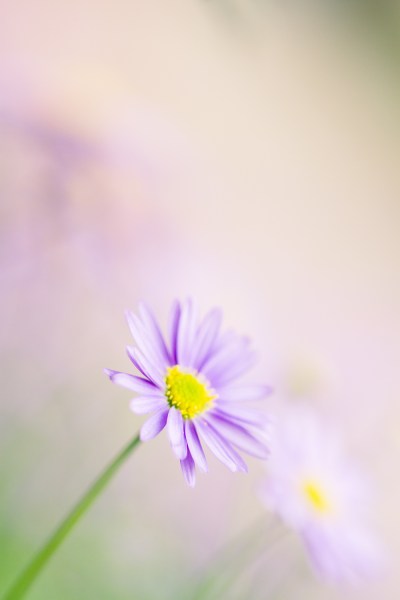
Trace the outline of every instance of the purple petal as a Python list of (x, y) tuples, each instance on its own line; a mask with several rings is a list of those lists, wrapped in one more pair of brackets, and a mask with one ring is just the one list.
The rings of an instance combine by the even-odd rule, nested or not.
[(140, 371), (144, 377), (148, 378), (148, 376), (143, 369), (142, 365), (136, 360), (134, 351), (137, 350), (132, 346), (127, 346), (126, 349), (127, 354), (129, 358), (138, 371)]
[(195, 468), (195, 464), (189, 450), (185, 459), (180, 461), (182, 472), (188, 485), (191, 487), (195, 486), (196, 479)]
[(270, 395), (273, 391), (272, 387), (265, 385), (246, 385), (238, 386), (233, 386), (219, 387), (218, 391), (219, 393), (219, 400), (222, 402), (228, 401), (226, 402), (256, 401), (264, 399)]
[(187, 447), (186, 440), (184, 432), (184, 425), (182, 416), (181, 412), (174, 407), (171, 407), (169, 411), (168, 418), (168, 432), (171, 446), (175, 454), (178, 458), (182, 460), (186, 457), (187, 453)]
[(240, 336), (232, 330), (228, 330), (219, 336), (215, 341), (212, 347), (212, 354), (219, 352), (223, 348), (231, 344), (236, 342)]
[(166, 399), (159, 395), (152, 396), (139, 396), (132, 399), (130, 403), (130, 409), (137, 414), (146, 414), (155, 410), (160, 409), (167, 406)]
[(196, 428), (199, 432), (209, 448), (219, 460), (225, 464), (231, 471), (240, 471), (247, 472), (247, 467), (245, 463), (238, 453), (234, 450), (230, 444), (224, 439), (217, 432), (205, 419), (196, 422)]
[(185, 420), (185, 432), (188, 448), (194, 460), (196, 465), (204, 472), (208, 471), (207, 461), (200, 441), (194, 424), (191, 420)]
[(210, 379), (215, 387), (222, 386), (238, 378), (251, 368), (255, 363), (257, 359), (256, 353), (245, 350), (242, 354), (235, 359), (232, 358), (231, 362), (215, 370), (211, 376), (210, 374)]
[(177, 339), (178, 335), (181, 312), (181, 306), (179, 302), (175, 300), (172, 307), (170, 315), (169, 332), (170, 341), (171, 347), (171, 354), (172, 364), (176, 364), (178, 362), (177, 357)]
[(169, 364), (169, 360), (165, 356), (162, 349), (159, 345), (158, 341), (154, 341), (153, 337), (149, 331), (144, 326), (138, 317), (133, 313), (129, 311), (126, 311), (126, 317), (133, 337), (138, 347), (146, 358), (148, 362), (157, 366), (158, 370), (164, 371), (166, 366)]
[(237, 423), (241, 425), (243, 424), (247, 424), (263, 430), (271, 423), (271, 417), (263, 412), (250, 408), (246, 408), (241, 406), (229, 404), (228, 402), (222, 403), (218, 398), (215, 405), (214, 413), (220, 415), (221, 417)]
[(227, 344), (214, 351), (206, 360), (202, 367), (202, 371), (208, 376), (213, 370), (230, 363), (233, 358), (237, 358), (242, 345), (240, 344), (238, 339), (234, 339), (234, 343)]
[(147, 441), (157, 436), (164, 428), (167, 422), (168, 412), (169, 412), (168, 408), (163, 408), (153, 415), (145, 422), (140, 431), (140, 437), (141, 441)]
[(130, 346), (126, 348), (130, 358), (137, 368), (149, 379), (157, 386), (161, 389), (164, 389), (165, 383), (163, 374), (157, 366), (149, 361), (138, 348)]
[(216, 415), (209, 415), (208, 418), (227, 440), (239, 449), (256, 458), (265, 459), (269, 456), (269, 450), (266, 442), (259, 440), (246, 427), (222, 418)]
[(140, 314), (143, 322), (150, 334), (153, 339), (154, 346), (158, 348), (159, 352), (165, 363), (170, 364), (171, 360), (170, 354), (167, 348), (165, 340), (161, 332), (157, 322), (152, 312), (146, 304), (140, 302), (139, 307)]
[(236, 336), (231, 342), (221, 347), (208, 358), (201, 369), (205, 376), (216, 386), (224, 383), (237, 376), (236, 373), (240, 374), (249, 368), (250, 356), (253, 360), (253, 354), (249, 350), (249, 341), (245, 338)]
[(191, 366), (191, 351), (195, 335), (196, 327), (196, 318), (194, 305), (191, 299), (189, 299), (183, 304), (182, 308), (179, 325), (177, 340), (177, 361), (180, 365), (187, 366)]
[(148, 393), (150, 394), (156, 392), (157, 389), (154, 384), (150, 381), (134, 375), (129, 374), (108, 369), (104, 369), (104, 371), (109, 377), (112, 382), (118, 385), (120, 385), (132, 391), (139, 393)]
[(200, 370), (207, 357), (218, 334), (222, 319), (222, 311), (219, 309), (214, 309), (208, 313), (198, 328), (194, 342), (192, 352), (192, 365), (198, 370)]

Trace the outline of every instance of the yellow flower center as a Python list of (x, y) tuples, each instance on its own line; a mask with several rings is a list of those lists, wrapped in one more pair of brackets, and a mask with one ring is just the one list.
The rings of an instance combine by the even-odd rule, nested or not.
[(184, 419), (190, 419), (209, 408), (211, 403), (216, 397), (208, 388), (206, 384), (200, 380), (199, 376), (191, 373), (182, 371), (177, 364), (176, 366), (167, 368), (167, 373), (165, 380), (166, 385), (165, 394), (168, 402), (170, 406), (179, 409)]
[(313, 481), (306, 481), (303, 486), (303, 491), (308, 501), (317, 512), (322, 513), (326, 513), (331, 511), (331, 505), (325, 493), (317, 483)]

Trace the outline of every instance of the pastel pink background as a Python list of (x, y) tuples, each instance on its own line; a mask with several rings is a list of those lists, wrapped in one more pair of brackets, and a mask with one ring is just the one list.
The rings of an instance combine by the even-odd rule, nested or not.
[[(0, 8), (0, 341), (2, 384), (0, 449), (1, 453), (1, 532), (8, 555), (0, 570), (5, 585), (105, 463), (138, 429), (142, 420), (128, 411), (129, 393), (109, 385), (102, 368), (129, 369), (124, 347), (131, 340), (122, 313), (142, 299), (150, 303), (164, 324), (171, 299), (193, 295), (205, 311), (214, 304), (223, 306), (226, 325), (251, 336), (261, 356), (256, 374), (274, 385), (276, 393), (269, 406), (278, 412), (282, 403), (306, 401), (337, 422), (352, 454), (370, 474), (376, 496), (376, 525), (392, 559), (383, 580), (363, 590), (329, 589), (303, 574), (287, 592), (287, 598), (397, 598), (400, 585), (397, 557), (400, 552), (399, 422), (400, 284), (398, 90), (395, 86), (395, 70), (355, 25), (309, 5), (278, 8), (278, 3), (152, 1), (141, 2), (3, 2)], [(186, 488), (164, 435), (138, 451), (53, 561), (31, 593), (34, 598), (115, 598), (176, 598), (193, 572), (207, 565), (214, 551), (263, 511), (253, 491), (264, 469), (251, 460), (251, 476), (232, 475), (216, 462), (193, 491)], [(261, 598), (264, 583), (261, 577), (253, 598)]]

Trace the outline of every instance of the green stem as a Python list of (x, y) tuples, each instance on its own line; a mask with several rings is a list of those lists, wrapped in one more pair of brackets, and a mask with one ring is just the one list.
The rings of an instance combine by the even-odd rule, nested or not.
[(28, 589), (56, 550), (74, 526), (93, 503), (102, 490), (103, 490), (119, 468), (138, 445), (140, 441), (139, 434), (128, 443), (110, 464), (109, 464), (58, 527), (24, 570), (4, 597), (3, 600), (18, 600), (23, 597)]

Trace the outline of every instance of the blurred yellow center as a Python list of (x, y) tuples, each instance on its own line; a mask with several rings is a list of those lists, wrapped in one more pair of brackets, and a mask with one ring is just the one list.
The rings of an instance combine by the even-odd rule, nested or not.
[(330, 503), (327, 498), (325, 494), (321, 488), (318, 484), (312, 481), (308, 481), (303, 485), (303, 490), (309, 503), (310, 503), (315, 510), (321, 513), (325, 513), (330, 511), (331, 507)]
[(216, 396), (212, 394), (205, 384), (198, 377), (193, 374), (182, 371), (180, 367), (177, 365), (167, 369), (167, 374), (165, 379), (166, 385), (165, 395), (170, 406), (179, 409), (184, 419), (190, 419), (207, 409), (212, 401)]

